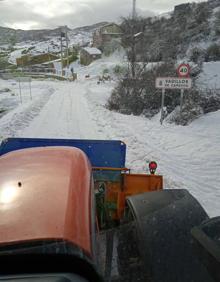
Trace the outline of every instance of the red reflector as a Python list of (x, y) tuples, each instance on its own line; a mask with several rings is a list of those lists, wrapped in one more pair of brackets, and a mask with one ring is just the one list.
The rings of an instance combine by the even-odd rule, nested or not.
[(149, 169), (151, 174), (155, 174), (157, 167), (157, 163), (154, 161), (153, 161), (149, 163)]
[(156, 162), (152, 162), (149, 164), (149, 168), (152, 169), (157, 169), (157, 163)]

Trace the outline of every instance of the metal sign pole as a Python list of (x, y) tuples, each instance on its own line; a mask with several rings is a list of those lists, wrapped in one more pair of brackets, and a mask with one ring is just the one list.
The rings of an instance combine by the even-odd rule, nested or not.
[(69, 48), (68, 44), (69, 46), (68, 41), (68, 31), (67, 26), (65, 26), (65, 30), (66, 44), (66, 49), (67, 63), (67, 68), (69, 72)]
[(162, 89), (162, 93), (161, 108), (161, 117), (160, 121), (161, 125), (162, 125), (164, 117), (164, 107), (165, 93), (165, 88)]
[(20, 98), (21, 105), (22, 103), (22, 97), (21, 90), (20, 79), (18, 80), (19, 84), (19, 88)]
[(180, 112), (182, 112), (183, 102), (184, 93), (184, 89), (181, 89), (181, 93), (180, 104)]
[(30, 98), (32, 101), (32, 95), (31, 82), (31, 78), (29, 81), (30, 94)]

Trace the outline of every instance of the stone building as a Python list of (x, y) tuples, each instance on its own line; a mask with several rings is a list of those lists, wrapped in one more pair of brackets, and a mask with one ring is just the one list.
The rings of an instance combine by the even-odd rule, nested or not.
[(21, 67), (34, 65), (38, 64), (42, 64), (42, 63), (54, 60), (59, 58), (59, 57), (53, 54), (49, 53), (44, 53), (46, 54), (41, 54), (33, 56), (31, 55), (24, 55), (19, 58), (16, 58), (16, 62), (17, 66)]
[(80, 54), (80, 63), (83, 65), (88, 65), (95, 60), (100, 59), (102, 55), (102, 53), (99, 49), (92, 47), (94, 48), (86, 47), (84, 48), (82, 48)]
[(99, 49), (103, 51), (105, 47), (109, 45), (113, 39), (120, 39), (122, 35), (122, 31), (119, 25), (118, 25), (114, 23), (110, 23), (110, 24), (105, 25), (95, 31), (93, 35), (93, 47), (99, 48)]

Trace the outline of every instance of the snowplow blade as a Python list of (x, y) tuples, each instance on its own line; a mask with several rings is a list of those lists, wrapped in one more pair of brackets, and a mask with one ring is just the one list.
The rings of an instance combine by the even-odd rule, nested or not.
[(125, 167), (126, 145), (122, 141), (116, 140), (103, 140), (69, 139), (35, 138), (6, 138), (0, 145), (0, 156), (12, 151), (28, 148), (40, 147), (57, 146), (62, 146), (75, 147), (81, 149), (87, 156), (91, 163), (92, 167), (102, 167), (123, 168)]
[[(0, 145), (0, 156), (10, 152), (22, 149), (40, 147), (62, 146), (73, 147), (80, 149), (86, 154), (92, 166), (98, 168), (96, 167), (125, 168), (126, 148), (126, 144), (119, 140), (97, 140), (75, 139), (64, 139), (42, 138), (6, 138)], [(121, 171), (119, 170), (112, 171), (94, 170), (93, 174), (94, 180), (105, 181), (119, 181), (120, 179)]]
[[(207, 214), (198, 202), (187, 190), (167, 190), (154, 192), (150, 192), (133, 196), (127, 198), (129, 218), (133, 218), (132, 226), (129, 233), (127, 227), (121, 227), (119, 233), (119, 238), (118, 253), (120, 274), (123, 275), (127, 269), (127, 276), (129, 267), (128, 263), (130, 255), (134, 257), (136, 251), (139, 255), (139, 266), (135, 269), (140, 272), (140, 266), (144, 273), (143, 278), (138, 279), (138, 273), (136, 277), (136, 281), (169, 282), (184, 282), (188, 281), (201, 282), (209, 282), (214, 281), (198, 258), (193, 248), (191, 230), (195, 226), (199, 225), (208, 218)], [(131, 251), (125, 249), (125, 245), (130, 246)], [(127, 262), (125, 262), (125, 258), (127, 254)]]

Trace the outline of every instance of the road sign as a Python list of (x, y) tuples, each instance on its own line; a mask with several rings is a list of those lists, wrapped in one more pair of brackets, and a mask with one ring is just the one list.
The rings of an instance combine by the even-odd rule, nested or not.
[(31, 82), (32, 78), (31, 80), (31, 77), (17, 77), (16, 80), (18, 82)]
[(4, 73), (0, 76), (4, 79), (9, 80), (14, 78), (12, 74)]
[(190, 66), (187, 64), (182, 64), (178, 66), (177, 72), (179, 77), (189, 77), (190, 71)]
[(178, 77), (180, 78), (172, 77), (158, 77), (157, 79), (156, 77), (156, 82), (155, 87), (159, 89), (162, 89), (161, 111), (161, 117), (160, 121), (162, 125), (164, 118), (164, 109), (165, 91), (167, 89), (177, 89), (181, 90), (181, 105), (180, 107), (182, 112), (183, 102), (184, 89), (190, 89), (192, 86), (192, 81), (190, 78)]
[(156, 88), (161, 89), (190, 89), (192, 86), (192, 80), (189, 78), (184, 78), (166, 77), (160, 77), (156, 79)]

